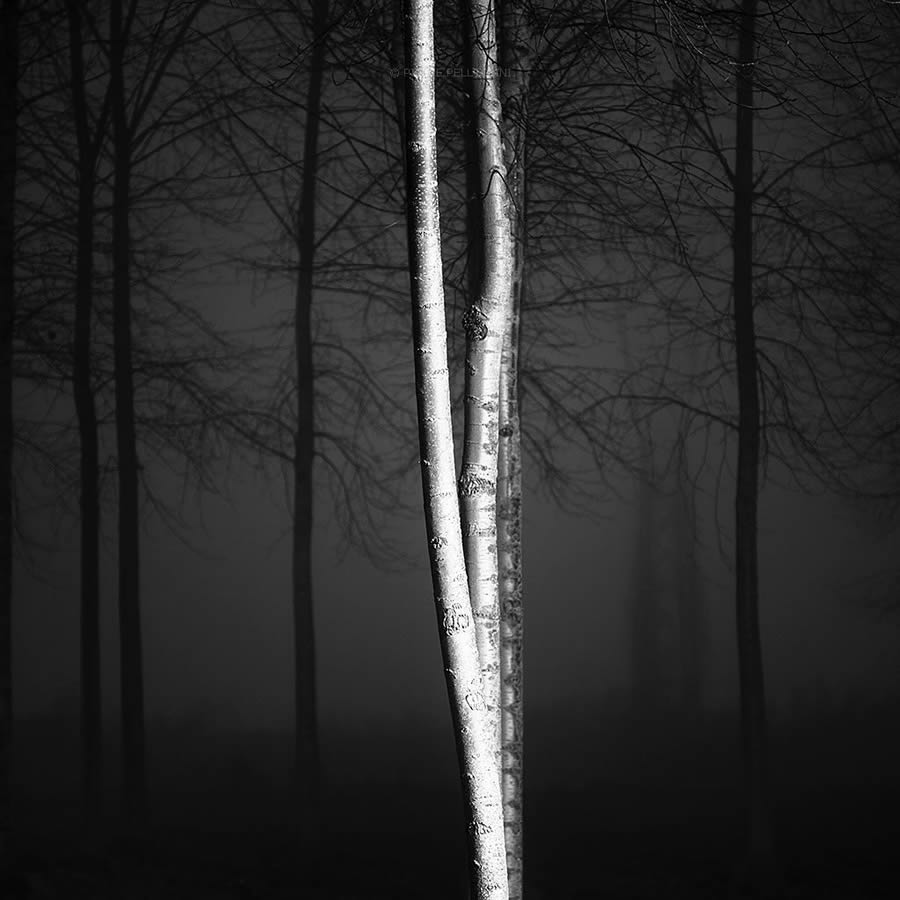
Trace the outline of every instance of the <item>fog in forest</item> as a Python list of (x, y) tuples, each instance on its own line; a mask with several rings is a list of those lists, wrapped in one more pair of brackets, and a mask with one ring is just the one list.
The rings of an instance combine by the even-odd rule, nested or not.
[[(681, 672), (672, 578), (660, 570), (659, 697), (647, 716), (631, 688), (626, 602), (634, 575), (635, 489), (625, 483), (621, 498), (607, 497), (600, 522), (566, 515), (544, 497), (529, 495), (525, 521), (527, 630), (526, 823), (532, 872), (577, 870), (597, 839), (617, 865), (638, 873), (694, 865), (715, 869), (712, 860), (731, 853), (738, 832), (739, 768), (733, 605), (727, 569), (718, 550), (711, 498), (702, 515), (704, 628), (708, 637), (700, 703), (685, 716), (679, 695)], [(167, 833), (216, 835), (216, 854), (232, 846), (230, 867), (217, 864), (217, 883), (265, 885), (289, 883), (291, 800), (291, 643), (286, 526), (279, 485), (237, 473), (231, 501), (209, 496), (186, 510), (187, 526), (178, 538), (156, 522), (147, 527), (144, 570), (149, 779), (153, 817)], [(803, 821), (808, 841), (836, 844), (866, 860), (891, 852), (900, 745), (897, 681), (898, 621), (866, 604), (867, 577), (896, 558), (863, 527), (866, 521), (836, 500), (769, 489), (762, 508), (763, 634), (771, 707), (772, 768), (783, 822)], [(316, 509), (316, 611), (323, 778), (330, 834), (346, 848), (343, 881), (366, 896), (372, 875), (391, 863), (392, 851), (379, 840), (386, 809), (393, 830), (414, 830), (416, 853), (426, 856), (449, 897), (457, 896), (463, 852), (453, 737), (438, 647), (422, 523), (403, 519), (396, 536), (419, 561), (401, 573), (384, 573), (354, 550), (339, 556), (340, 535), (327, 507)], [(15, 620), (17, 730), (16, 785), (24, 813), (58, 829), (78, 820), (77, 609), (70, 599), (75, 557), (72, 549), (34, 557), (33, 571), (17, 570)], [(115, 816), (118, 772), (114, 583), (108, 543), (102, 597), (107, 815)], [(213, 854), (196, 835), (189, 839), (191, 866)], [(670, 843), (670, 833), (707, 835), (701, 845)], [(188, 866), (166, 855), (170, 870)]]
[[(211, 495), (187, 504), (185, 526), (175, 533), (158, 520), (147, 524), (144, 567), (148, 715), (157, 720), (225, 730), (290, 728), (289, 555), (282, 483), (237, 471), (229, 500)], [(896, 559), (897, 543), (876, 538), (875, 525), (837, 499), (769, 488), (761, 512), (762, 619), (772, 701), (780, 713), (897, 700), (898, 620), (870, 600), (869, 581)], [(340, 727), (372, 726), (399, 732), (439, 728), (448, 724), (422, 524), (411, 515), (394, 519), (397, 545), (419, 560), (400, 572), (383, 572), (356, 550), (342, 548), (339, 530), (324, 502), (316, 507), (315, 566), (321, 714)], [(600, 522), (562, 512), (544, 496), (529, 496), (526, 510), (529, 702), (538, 711), (588, 718), (603, 703), (622, 704), (630, 694), (626, 613), (637, 529), (633, 486), (625, 482), (618, 497), (599, 498)], [(15, 620), (16, 705), (26, 717), (64, 717), (77, 714), (78, 607), (71, 601), (71, 586), (77, 579), (77, 533), (63, 524), (59, 549), (41, 554), (17, 571)], [(703, 683), (703, 708), (711, 713), (735, 708), (732, 593), (727, 566), (719, 550), (713, 501), (710, 497), (703, 516), (702, 592), (711, 661)], [(679, 675), (674, 580), (663, 559), (656, 574), (661, 601), (663, 701), (676, 702)], [(114, 539), (105, 541), (104, 619), (105, 706), (112, 711), (116, 702)], [(730, 532), (728, 497), (721, 501), (718, 528)], [(406, 482), (414, 504), (419, 489), (414, 473)]]
[[(900, 786), (900, 553), (898, 453), (898, 139), (900, 6), (867, 0), (812, 4), (654, 2), (501, 4), (502, 18), (478, 40), (469, 31), (481, 5), (437, 4), (433, 95), (406, 105), (423, 79), (402, 63), (415, 3), (49, 2), (3, 4), (5, 78), (0, 110), (4, 181), (0, 283), (4, 568), (0, 663), (0, 900), (297, 900), (459, 900), (493, 873), (465, 853), (504, 836), (492, 870), (526, 885), (509, 900), (688, 897), (694, 900), (872, 900), (897, 896)], [(451, 397), (457, 476), (464, 451), (492, 462), (441, 495), (462, 518), (456, 579), (441, 597), (430, 572), (452, 554), (424, 511), (422, 477), (451, 454), (420, 455), (419, 437), (442, 416), (437, 389), (413, 373), (435, 362)], [(435, 184), (409, 180), (423, 150), (431, 102), (436, 123)], [(425, 298), (418, 244), (435, 214), (433, 289)], [(442, 305), (448, 332), (446, 369), (435, 336), (420, 323)], [(518, 680), (518, 621), (524, 622), (524, 689)], [(514, 471), (522, 450), (522, 529)], [(491, 253), (503, 257), (503, 278), (488, 273)], [(464, 407), (484, 428), (464, 428)]]
[[(537, 489), (528, 495), (525, 518), (526, 590), (527, 767), (533, 804), (593, 790), (620, 809), (621, 822), (640, 829), (621, 790), (645, 792), (651, 819), (675, 814), (666, 790), (692, 783), (708, 790), (693, 796), (698, 814), (724, 790), (737, 793), (738, 733), (733, 601), (730, 574), (717, 541), (730, 533), (729, 504), (706, 493), (699, 504), (703, 651), (701, 693), (689, 715), (682, 715), (680, 652), (671, 538), (659, 524), (654, 588), (658, 596), (654, 695), (639, 698), (634, 690), (627, 612), (635, 577), (637, 487), (622, 480), (619, 493), (600, 498), (595, 519), (565, 513)], [(209, 495), (187, 503), (179, 532), (151, 519), (146, 528), (143, 585), (149, 768), (155, 809), (164, 821), (208, 817), (238, 829), (249, 814), (262, 822), (290, 817), (284, 800), (292, 743), (290, 567), (282, 483), (241, 471), (234, 473), (229, 500)], [(761, 510), (762, 629), (772, 721), (773, 763), (792, 803), (831, 786), (897, 789), (900, 742), (896, 664), (900, 641), (897, 613), (882, 610), (870, 576), (889, 571), (897, 551), (857, 509), (829, 496), (809, 496), (772, 486), (765, 490)], [(369, 791), (410, 789), (419, 799), (438, 794), (449, 819), (455, 819), (456, 762), (425, 552), (424, 526), (415, 514), (383, 519), (413, 562), (387, 573), (352, 548), (346, 549), (327, 503), (318, 502), (315, 515), (316, 632), (324, 779), (360, 828), (377, 809), (361, 800)], [(73, 531), (61, 525), (54, 553), (40, 553), (17, 570), (14, 671), (22, 757), (17, 768), (22, 790), (75, 813), (78, 801), (78, 610), (70, 592), (77, 561)], [(112, 539), (104, 546), (103, 621), (104, 701), (110, 812), (116, 791), (117, 670)], [(406, 481), (412, 505), (421, 500), (415, 471)]]

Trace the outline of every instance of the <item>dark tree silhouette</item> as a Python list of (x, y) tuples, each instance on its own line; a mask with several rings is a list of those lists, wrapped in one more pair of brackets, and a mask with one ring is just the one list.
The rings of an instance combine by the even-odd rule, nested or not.
[(127, 818), (139, 823), (146, 816), (147, 796), (145, 761), (144, 685), (140, 603), (139, 490), (139, 478), (134, 403), (131, 298), (130, 184), (133, 146), (125, 89), (125, 53), (134, 10), (124, 17), (122, 0), (114, 0), (110, 8), (110, 89), (114, 160), (112, 232), (113, 300), (113, 320), (116, 440), (118, 463), (118, 590), (123, 772), (123, 803)]
[[(292, 602), (295, 626), (295, 775), (306, 859), (315, 862), (320, 814), (312, 533), (313, 501), (321, 471), (325, 473), (346, 542), (360, 546), (373, 561), (389, 566), (398, 556), (381, 536), (374, 512), (400, 506), (386, 451), (391, 432), (397, 432), (395, 456), (405, 463), (411, 426), (410, 414), (382, 379), (381, 364), (368, 357), (364, 344), (382, 345), (391, 339), (392, 302), (371, 287), (372, 272), (396, 281), (402, 272), (397, 252), (398, 178), (398, 143), (385, 137), (395, 129), (391, 107), (399, 95), (401, 77), (387, 102), (372, 91), (371, 37), (350, 4), (316, 2), (310, 9), (271, 10), (264, 4), (253, 6), (253, 15), (230, 35), (222, 54), (230, 60), (235, 90), (221, 128), (226, 154), (244, 179), (250, 208), (264, 208), (268, 225), (260, 248), (248, 242), (240, 263), (270, 279), (287, 280), (293, 299), (289, 314), (273, 328), (274, 342), (266, 349), (276, 371), (268, 402), (259, 419), (257, 449), (281, 462), (292, 485)], [(349, 312), (365, 326), (352, 347), (340, 320)], [(385, 242), (372, 240), (373, 220), (389, 215), (393, 221), (381, 230)], [(399, 22), (375, 36), (379, 41), (400, 28)], [(404, 438), (393, 420), (408, 426)], [(375, 335), (362, 337), (370, 324)]]
[[(640, 377), (647, 389), (635, 391), (650, 410), (671, 407), (723, 431), (735, 452), (734, 567), (746, 837), (745, 857), (738, 871), (738, 888), (757, 895), (775, 890), (778, 882), (769, 784), (766, 703), (759, 621), (758, 498), (768, 464), (776, 461), (799, 484), (846, 482), (854, 459), (849, 422), (852, 350), (836, 326), (842, 309), (852, 308), (871, 291), (874, 266), (859, 244), (864, 227), (853, 189), (847, 189), (848, 153), (860, 136), (844, 126), (860, 82), (847, 68), (860, 35), (849, 33), (863, 19), (847, 3), (820, 17), (821, 11), (773, 8), (746, 0), (729, 10), (676, 3), (666, 38), (660, 40), (656, 93), (662, 126), (657, 136), (659, 157), (672, 167), (657, 167), (659, 196), (671, 225), (663, 242), (653, 239), (656, 277), (648, 287), (659, 298), (656, 321), (667, 337), (655, 354), (651, 349)], [(723, 78), (735, 83), (734, 102), (720, 89)]]
[(293, 463), (294, 502), (293, 506), (292, 593), (294, 622), (295, 712), (296, 742), (294, 776), (298, 783), (304, 838), (309, 845), (306, 849), (312, 860), (317, 853), (314, 840), (321, 817), (319, 805), (320, 776), (316, 703), (316, 679), (312, 576), (312, 537), (314, 437), (315, 433), (312, 310), (314, 295), (319, 134), (329, 9), (327, 0), (313, 0), (312, 7), (309, 77), (307, 89), (300, 197), (296, 213), (297, 273), (294, 313), (294, 340), (296, 400), (295, 447)]
[[(123, 808), (127, 818), (138, 825), (145, 819), (147, 806), (145, 745), (143, 652), (141, 639), (139, 505), (140, 465), (137, 452), (132, 317), (132, 265), (131, 218), (133, 204), (132, 175), (135, 154), (154, 123), (146, 117), (175, 54), (184, 47), (184, 39), (204, 4), (201, 0), (187, 4), (164, 44), (155, 48), (160, 53), (145, 56), (143, 76), (137, 89), (126, 90), (126, 50), (138, 43), (134, 29), (139, 22), (137, 3), (114, 0), (110, 8), (110, 100), (112, 129), (113, 183), (112, 224), (112, 293), (116, 442), (118, 463), (118, 589), (123, 769)], [(158, 24), (164, 24), (164, 10)]]
[(742, 737), (749, 835), (747, 873), (751, 879), (760, 880), (764, 891), (774, 871), (774, 840), (772, 832), (765, 689), (759, 624), (758, 545), (758, 514), (761, 424), (753, 293), (754, 107), (754, 69), (757, 53), (755, 33), (757, 10), (756, 0), (743, 0), (740, 11), (738, 51), (736, 61), (736, 125), (734, 174), (733, 265), (733, 307), (737, 381), (738, 435), (735, 511), (735, 571), (737, 636)]
[(76, 166), (78, 188), (75, 263), (75, 312), (72, 353), (73, 366), (72, 379), (80, 442), (80, 546), (82, 786), (85, 805), (90, 814), (96, 816), (101, 807), (102, 761), (102, 729), (100, 634), (100, 483), (98, 420), (92, 378), (93, 361), (92, 324), (94, 302), (95, 202), (98, 163), (106, 132), (109, 111), (106, 98), (92, 120), (86, 94), (82, 12), (80, 0), (68, 0), (66, 5), (68, 18), (72, 108), (77, 144)]

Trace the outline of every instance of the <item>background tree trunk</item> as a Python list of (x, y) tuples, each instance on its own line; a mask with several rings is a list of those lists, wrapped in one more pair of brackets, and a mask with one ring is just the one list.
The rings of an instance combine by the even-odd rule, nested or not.
[(18, 53), (18, 0), (3, 0), (0, 22), (0, 57), (3, 69), (0, 79), (0, 876), (4, 875), (10, 860), (10, 775), (12, 720), (12, 677), (11, 638), (13, 511), (13, 475), (12, 348), (15, 299), (15, 230), (14, 225), (16, 170)]
[(774, 870), (774, 851), (767, 774), (767, 728), (763, 668), (758, 611), (758, 554), (757, 550), (760, 441), (760, 414), (753, 299), (753, 152), (755, 36), (756, 0), (741, 0), (737, 76), (736, 147), (734, 183), (733, 280), (733, 310), (739, 408), (737, 478), (735, 507), (736, 613), (739, 669), (742, 748), (745, 771), (748, 840), (745, 876), (752, 893), (764, 893)]
[(110, 7), (110, 88), (114, 143), (113, 228), (112, 249), (113, 271), (113, 326), (116, 435), (118, 463), (118, 571), (123, 787), (123, 812), (131, 825), (139, 825), (145, 819), (147, 800), (146, 791), (144, 702), (140, 603), (139, 536), (139, 469), (137, 457), (132, 352), (129, 214), (130, 200), (131, 134), (127, 119), (124, 83), (124, 51), (127, 40), (122, 21), (122, 0), (113, 0)]
[(314, 0), (312, 7), (312, 42), (309, 81), (307, 94), (302, 183), (296, 222), (298, 269), (294, 311), (297, 408), (294, 463), (293, 551), (292, 556), (295, 674), (295, 777), (297, 781), (303, 850), (310, 864), (315, 861), (320, 821), (319, 798), (320, 784), (316, 698), (316, 669), (312, 574), (312, 545), (314, 434), (314, 383), (311, 315), (314, 287), (316, 189), (318, 173), (318, 146), (328, 8), (327, 0)]
[(80, 441), (80, 602), (82, 787), (85, 809), (92, 818), (100, 813), (102, 770), (102, 728), (99, 602), (99, 459), (97, 418), (91, 378), (92, 368), (91, 326), (93, 297), (94, 207), (97, 156), (104, 129), (102, 120), (93, 139), (90, 134), (85, 94), (81, 12), (78, 0), (69, 0), (67, 6), (69, 27), (73, 109), (78, 151), (77, 164), (78, 190), (73, 358), (73, 389)]

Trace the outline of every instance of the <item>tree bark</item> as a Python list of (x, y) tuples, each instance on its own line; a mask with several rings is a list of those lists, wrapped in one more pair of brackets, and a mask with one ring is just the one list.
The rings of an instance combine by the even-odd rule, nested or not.
[(114, 147), (113, 217), (112, 222), (114, 378), (119, 500), (118, 517), (118, 579), (123, 786), (123, 813), (131, 825), (140, 825), (145, 818), (147, 805), (145, 759), (144, 700), (139, 578), (139, 465), (137, 455), (131, 331), (130, 217), (131, 132), (127, 119), (124, 83), (124, 51), (128, 38), (123, 29), (122, 0), (113, 0), (110, 6), (110, 90)]
[(312, 45), (307, 96), (302, 183), (296, 222), (298, 266), (294, 316), (296, 369), (297, 417), (295, 437), (293, 543), (292, 559), (295, 673), (295, 775), (301, 807), (301, 833), (304, 853), (310, 863), (315, 860), (320, 818), (319, 800), (320, 784), (316, 696), (316, 671), (312, 573), (312, 546), (314, 435), (314, 382), (311, 314), (314, 290), (316, 188), (318, 175), (318, 146), (328, 8), (327, 0), (314, 0), (312, 7)]
[(456, 740), (467, 825), (470, 888), (472, 900), (507, 900), (508, 896), (499, 772), (489, 728), (478, 648), (474, 632), (462, 538), (459, 503), (456, 490), (440, 234), (435, 113), (433, 8), (430, 0), (409, 0), (406, 9), (405, 47), (407, 75), (407, 182), (408, 234), (414, 354), (424, 508), (434, 595), (445, 673)]
[(758, 507), (760, 443), (760, 412), (753, 301), (753, 155), (755, 36), (756, 0), (741, 0), (736, 88), (736, 146), (734, 187), (733, 262), (733, 314), (738, 386), (738, 449), (735, 512), (736, 546), (736, 615), (740, 689), (741, 727), (748, 843), (744, 874), (753, 893), (765, 893), (775, 870), (767, 769), (767, 726), (763, 667), (758, 613)]
[(466, 340), (464, 440), (459, 488), (466, 565), (487, 706), (492, 721), (491, 732), (498, 775), (501, 769), (500, 748), (500, 665), (496, 498), (498, 465), (499, 387), (502, 347), (512, 300), (513, 250), (509, 225), (508, 200), (500, 124), (501, 108), (496, 37), (495, 8), (492, 1), (471, 0), (469, 13), (473, 36), (471, 89), (478, 102), (477, 135), (482, 210), (483, 268), (478, 297), (472, 297), (464, 318)]
[[(497, 538), (499, 577), (501, 695), (501, 779), (507, 866), (510, 900), (520, 900), (523, 893), (524, 866), (523, 851), (524, 691), (523, 647), (522, 486), (521, 437), (518, 392), (519, 312), (521, 302), (517, 299), (504, 342), (500, 384), (500, 410), (497, 506)], [(518, 277), (514, 288), (519, 298), (522, 272), (517, 264)]]
[(531, 58), (530, 41), (523, 6), (515, 0), (505, 0), (500, 20), (500, 59), (504, 74), (501, 82), (503, 113), (502, 125), (509, 197), (509, 228), (513, 246), (512, 304), (502, 348), (500, 386), (498, 482), (497, 500), (500, 631), (502, 789), (507, 865), (510, 900), (521, 900), (524, 888), (524, 643), (522, 546), (523, 500), (519, 382), (521, 317), (525, 293), (526, 227), (526, 152), (528, 95)]
[(3, 66), (0, 78), (0, 876), (6, 872), (11, 856), (10, 774), (12, 726), (12, 649), (11, 645), (13, 530), (13, 442), (14, 431), (12, 397), (13, 328), (15, 304), (15, 231), (14, 222), (16, 175), (18, 50), (18, 5), (16, 0), (3, 0), (0, 22), (0, 58)]
[(73, 389), (80, 439), (80, 604), (82, 787), (83, 800), (88, 816), (97, 817), (101, 806), (102, 752), (101, 673), (99, 606), (99, 455), (97, 417), (91, 380), (92, 370), (91, 326), (93, 299), (94, 203), (97, 158), (103, 130), (102, 122), (93, 140), (90, 134), (85, 91), (80, 0), (70, 0), (67, 4), (69, 28), (73, 109), (78, 151), (77, 162), (78, 195), (73, 356)]

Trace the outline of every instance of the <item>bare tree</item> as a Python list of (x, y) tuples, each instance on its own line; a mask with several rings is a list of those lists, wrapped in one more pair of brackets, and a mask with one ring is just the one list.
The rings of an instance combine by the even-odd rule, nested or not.
[[(260, 421), (258, 449), (280, 461), (292, 486), (292, 606), (294, 614), (295, 774), (306, 861), (315, 864), (321, 819), (312, 566), (313, 501), (323, 471), (348, 543), (359, 545), (373, 560), (389, 565), (393, 557), (373, 521), (376, 511), (399, 504), (375, 434), (382, 438), (392, 430), (391, 417), (409, 419), (367, 355), (363, 338), (349, 337), (342, 318), (349, 311), (354, 318), (378, 323), (374, 340), (389, 340), (382, 303), (372, 301), (371, 272), (397, 280), (396, 247), (372, 240), (373, 220), (390, 214), (396, 222), (397, 151), (379, 145), (380, 122), (391, 114), (371, 88), (373, 77), (365, 61), (371, 38), (346, 5), (317, 2), (309, 9), (272, 10), (260, 3), (224, 47), (236, 87), (221, 128), (227, 155), (245, 181), (251, 209), (263, 208), (267, 222), (260, 246), (249, 245), (241, 251), (241, 263), (272, 281), (285, 281), (294, 298), (289, 313), (272, 327), (272, 388)], [(341, 91), (327, 91), (340, 71)]]
[(115, 0), (110, 7), (110, 91), (114, 149), (113, 246), (113, 319), (119, 504), (118, 511), (118, 585), (124, 808), (129, 819), (141, 821), (146, 814), (146, 794), (143, 654), (140, 617), (139, 480), (134, 404), (131, 309), (130, 187), (132, 146), (125, 89), (125, 51), (134, 8), (123, 18), (123, 2)]
[(132, 245), (131, 241), (132, 175), (135, 153), (148, 134), (159, 123), (147, 118), (158, 89), (203, 4), (203, 0), (189, 4), (181, 13), (158, 59), (147, 55), (142, 79), (130, 94), (126, 92), (126, 49), (135, 44), (135, 25), (139, 21), (137, 3), (115, 0), (110, 7), (110, 99), (113, 146), (112, 271), (116, 441), (118, 461), (118, 580), (122, 733), (124, 786), (123, 803), (127, 817), (138, 823), (146, 816), (147, 798), (145, 756), (144, 685), (140, 606), (139, 493), (140, 469), (137, 451), (132, 323)]
[(321, 815), (319, 807), (319, 770), (315, 678), (315, 646), (312, 581), (312, 546), (313, 473), (315, 421), (314, 410), (313, 336), (311, 314), (314, 292), (319, 133), (328, 18), (328, 0), (314, 0), (312, 7), (310, 62), (306, 101), (302, 178), (296, 222), (298, 260), (294, 315), (296, 372), (295, 377), (297, 404), (293, 477), (294, 488), (292, 566), (293, 589), (296, 747), (295, 768), (303, 810), (304, 835), (312, 835), (318, 827)]
[(756, 0), (742, 0), (736, 66), (736, 134), (735, 139), (733, 245), (733, 307), (738, 397), (738, 439), (735, 506), (735, 570), (737, 635), (743, 752), (749, 820), (748, 873), (751, 878), (771, 879), (774, 866), (774, 841), (772, 832), (765, 689), (759, 624), (758, 547), (758, 511), (761, 423), (753, 294), (754, 106), (754, 70), (757, 52), (755, 29), (757, 12)]
[[(872, 268), (860, 248), (861, 221), (853, 190), (846, 190), (847, 155), (860, 136), (847, 131), (845, 115), (856, 79), (846, 68), (858, 36), (849, 37), (846, 23), (860, 20), (850, 9), (832, 10), (821, 21), (813, 10), (775, 9), (746, 0), (733, 9), (673, 4), (666, 38), (660, 37), (656, 93), (665, 127), (659, 134), (659, 158), (672, 164), (658, 168), (658, 192), (670, 224), (663, 242), (651, 238), (659, 255), (652, 290), (659, 299), (657, 323), (667, 336), (656, 352), (649, 351), (640, 376), (646, 388), (635, 390), (649, 409), (677, 408), (690, 418), (722, 431), (729, 453), (718, 465), (735, 466), (734, 566), (746, 839), (744, 859), (738, 871), (738, 888), (759, 895), (778, 885), (768, 767), (766, 700), (759, 621), (758, 498), (769, 462), (777, 459), (798, 483), (844, 482), (852, 462), (849, 422), (851, 349), (834, 327), (840, 309), (854, 306), (872, 287)], [(735, 82), (734, 101), (720, 89), (724, 77)]]
[(92, 329), (94, 286), (95, 197), (99, 157), (105, 137), (108, 114), (106, 98), (92, 119), (86, 91), (82, 13), (80, 0), (68, 0), (67, 5), (73, 119), (77, 143), (76, 165), (78, 186), (75, 275), (75, 316), (72, 353), (73, 364), (72, 379), (80, 442), (80, 554), (82, 786), (86, 808), (95, 816), (101, 807), (102, 739), (100, 629), (100, 477), (98, 420), (92, 380)]

